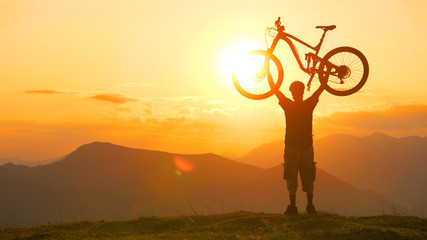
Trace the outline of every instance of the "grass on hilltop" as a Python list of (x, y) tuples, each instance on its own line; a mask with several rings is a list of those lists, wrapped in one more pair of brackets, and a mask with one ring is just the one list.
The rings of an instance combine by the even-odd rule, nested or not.
[(202, 215), (173, 217), (145, 217), (130, 221), (100, 222), (83, 222), (40, 226), (31, 228), (0, 229), (0, 240), (27, 240), (50, 239), (62, 239), (67, 240), (82, 239), (93, 240), (97, 239), (120, 240), (165, 239), (192, 239), (196, 240), (213, 239), (290, 239), (295, 240), (299, 239), (352, 240), (368, 240), (385, 239), (389, 240), (400, 239), (427, 239), (427, 219), (404, 216), (346, 217), (322, 212), (316, 215), (302, 214), (298, 216), (288, 217), (281, 214), (274, 214), (243, 212), (225, 214), (201, 216)]

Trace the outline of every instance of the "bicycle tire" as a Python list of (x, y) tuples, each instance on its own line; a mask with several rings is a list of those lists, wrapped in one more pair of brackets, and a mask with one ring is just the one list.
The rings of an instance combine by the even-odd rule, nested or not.
[[(233, 83), (237, 91), (242, 95), (250, 99), (256, 100), (260, 100), (265, 99), (273, 95), (280, 87), (283, 81), (283, 68), (281, 63), (276, 56), (264, 50), (253, 50), (248, 52), (248, 56), (256, 57), (262, 60), (257, 62), (264, 62), (265, 58), (269, 58), (268, 65), (269, 67), (261, 80), (258, 76), (256, 82), (263, 85), (265, 87), (257, 92), (252, 92), (247, 88), (243, 84), (244, 79), (239, 79), (236, 73), (233, 70)], [(252, 68), (253, 70), (262, 68), (263, 64), (259, 64), (256, 66), (244, 66), (245, 70), (248, 70), (248, 68)], [(271, 62), (274, 64), (275, 73), (276, 74), (272, 75), (272, 71)], [(250, 74), (253, 79), (255, 76), (255, 70), (254, 74)]]
[[(369, 66), (366, 57), (357, 49), (350, 47), (339, 47), (332, 50), (325, 55), (319, 66), (320, 73), (319, 74), (319, 79), (325, 90), (334, 95), (343, 96), (351, 95), (361, 89), (366, 82), (369, 74)], [(341, 75), (341, 78), (335, 74), (330, 74), (327, 69), (326, 62), (329, 62), (341, 68), (346, 73)]]

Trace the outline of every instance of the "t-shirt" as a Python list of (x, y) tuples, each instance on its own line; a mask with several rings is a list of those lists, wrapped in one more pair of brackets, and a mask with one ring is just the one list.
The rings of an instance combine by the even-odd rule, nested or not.
[(312, 119), (313, 111), (316, 106), (318, 102), (318, 96), (314, 95), (304, 101), (300, 102), (295, 102), (288, 98), (283, 95), (280, 95), (279, 100), (279, 104), (285, 112), (286, 122), (286, 128), (285, 143), (287, 146), (299, 148), (311, 147), (313, 143), (312, 132)]

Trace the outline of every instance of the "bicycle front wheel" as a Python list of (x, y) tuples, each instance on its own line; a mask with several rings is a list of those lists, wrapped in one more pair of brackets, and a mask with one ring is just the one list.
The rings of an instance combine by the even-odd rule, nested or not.
[(283, 70), (282, 65), (276, 56), (264, 50), (254, 50), (247, 53), (247, 54), (242, 62), (237, 63), (233, 70), (233, 83), (237, 91), (244, 96), (250, 99), (259, 100), (267, 98), (273, 95), (280, 87), (283, 81)]
[(320, 82), (329, 93), (339, 96), (346, 96), (354, 93), (361, 89), (366, 82), (369, 72), (369, 66), (366, 57), (357, 49), (350, 47), (339, 47), (328, 52), (323, 59), (319, 66), (320, 71), (319, 76)]

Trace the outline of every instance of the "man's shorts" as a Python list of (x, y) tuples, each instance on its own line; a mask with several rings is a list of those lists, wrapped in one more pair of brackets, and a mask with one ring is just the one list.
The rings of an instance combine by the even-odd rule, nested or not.
[(296, 148), (285, 146), (284, 163), (284, 179), (286, 179), (287, 187), (289, 189), (296, 189), (298, 186), (297, 179), (299, 170), (303, 191), (305, 192), (309, 191), (313, 191), (314, 187), (313, 183), (315, 179), (316, 173), (316, 162), (314, 162), (314, 158), (313, 147), (305, 148)]

